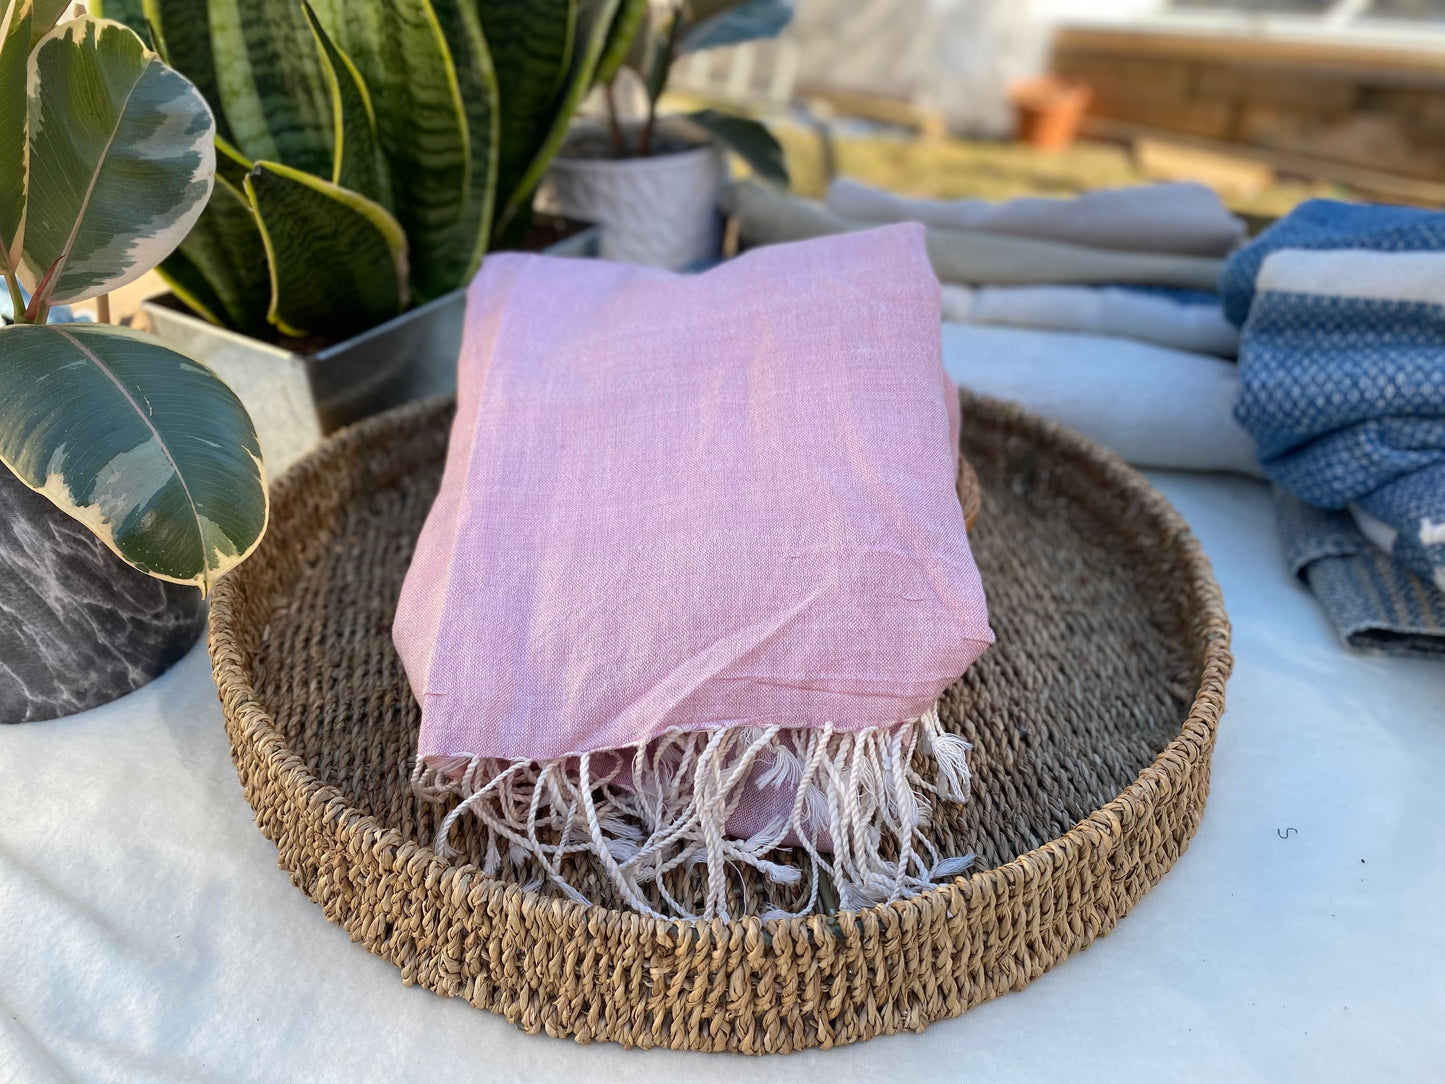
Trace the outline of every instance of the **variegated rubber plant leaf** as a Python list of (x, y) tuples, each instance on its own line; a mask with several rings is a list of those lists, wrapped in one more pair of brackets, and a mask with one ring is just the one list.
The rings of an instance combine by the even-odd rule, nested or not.
[(28, 61), (28, 177), (20, 268), (22, 277), (44, 304), (65, 304), (97, 296), (134, 280), (171, 252), (198, 218), (209, 197), (214, 169), (214, 126), (209, 109), (195, 87), (160, 61), (131, 30), (115, 22), (85, 16), (59, 25), (38, 42)]
[(577, 0), (577, 17), (571, 61), (564, 85), (553, 112), (550, 125), (538, 151), (507, 198), (503, 209), (498, 216), (494, 233), (504, 231), (525, 202), (530, 200), (536, 187), (563, 142), (572, 117), (581, 100), (590, 89), (621, 0)]
[(319, 333), (341, 340), (403, 312), (408, 303), (407, 239), (400, 225), (384, 208), (359, 194), (280, 163), (258, 162), (245, 181), (246, 192), (255, 211), (267, 255), (273, 285), (269, 321), (285, 334)]
[(268, 505), (259, 445), (247, 414), (236, 396), (211, 371), (151, 338), (121, 328), (86, 324), (44, 325), (22, 324), (0, 329), (0, 460), (20, 479), (87, 526), (122, 559), (152, 576), (209, 590), (215, 579), (245, 558), (259, 542), (267, 523)]

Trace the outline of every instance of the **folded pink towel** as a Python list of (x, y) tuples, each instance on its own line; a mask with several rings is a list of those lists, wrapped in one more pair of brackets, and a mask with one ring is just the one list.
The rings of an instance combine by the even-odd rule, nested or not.
[[(561, 867), (567, 855), (593, 851), (621, 897), (642, 913), (726, 918), (729, 878), (755, 869), (802, 892), (802, 873), (769, 853), (786, 844), (809, 852), (811, 911), (824, 869), (848, 908), (916, 892), (967, 863), (935, 853), (922, 834), (933, 798), (964, 799), (966, 743), (941, 728), (936, 699), (993, 640), (955, 489), (957, 397), (941, 366), (938, 289), (916, 224), (761, 249), (696, 277), (625, 265), (512, 254), (490, 255), (469, 290), (456, 416), (441, 489), (421, 534), (396, 612), (395, 640), (423, 713), (414, 786), (426, 798), (462, 795), (435, 841), (443, 854), (456, 818), (473, 813), (486, 826), (488, 867), (530, 861), (568, 897), (587, 900)], [(933, 758), (927, 780), (910, 764), (916, 748)]]

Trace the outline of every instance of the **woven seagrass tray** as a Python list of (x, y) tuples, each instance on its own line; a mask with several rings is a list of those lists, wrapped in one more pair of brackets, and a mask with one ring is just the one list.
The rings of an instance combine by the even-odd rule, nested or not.
[[(395, 599), (442, 470), (451, 407), (443, 402), (406, 407), (347, 430), (295, 467), (274, 486), (271, 532), (257, 554), (215, 590), (209, 643), (236, 766), (259, 825), (297, 886), (371, 951), (397, 965), (405, 982), (466, 999), (533, 1032), (642, 1046), (757, 1053), (842, 1044), (928, 1024), (1025, 985), (1111, 928), (1177, 859), (1197, 829), (1207, 794), (1211, 753), (1231, 662), (1222, 599), (1198, 544), (1168, 502), (1134, 471), (1086, 439), (1006, 405), (964, 394), (964, 451), (976, 472), (982, 509), (970, 538), (985, 582), (997, 642), (943, 698), (942, 719), (972, 743), (973, 797), (962, 806), (943, 807), (929, 831), (943, 854), (976, 853), (973, 872), (909, 900), (861, 911), (786, 920), (669, 921), (525, 890), (526, 867), (483, 876), (475, 848), (445, 862), (426, 845), (447, 808), (418, 802), (407, 783), (420, 716), (389, 637)], [(591, 899), (607, 899), (607, 880), (579, 870)]]

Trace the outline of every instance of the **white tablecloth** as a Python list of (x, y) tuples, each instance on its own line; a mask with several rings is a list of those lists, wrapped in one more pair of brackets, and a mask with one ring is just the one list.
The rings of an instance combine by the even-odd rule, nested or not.
[(0, 730), (0, 1080), (27, 1080), (684, 1080), (1160, 1080), (1209, 1081), (1440, 1080), (1445, 1059), (1445, 838), (1440, 831), (1445, 772), (1445, 664), (1352, 656), (1339, 646), (1308, 593), (1284, 575), (1265, 487), (1242, 478), (1152, 474), (1201, 537), (1225, 592), (1238, 660), (1214, 760), (1213, 791), (1197, 839), (1168, 876), (1111, 935), (1030, 986), (930, 1029), (836, 1050), (761, 1060), (637, 1051), (528, 1036), (465, 1003), (401, 985), (397, 970), (355, 945), (276, 869), (274, 847), (257, 832), (233, 770), (203, 647), (159, 681), (119, 703), (72, 719)]

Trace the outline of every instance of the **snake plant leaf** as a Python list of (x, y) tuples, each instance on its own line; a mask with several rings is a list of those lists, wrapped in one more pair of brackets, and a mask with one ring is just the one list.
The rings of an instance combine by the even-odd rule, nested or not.
[(764, 125), (753, 119), (708, 109), (686, 114), (686, 119), (704, 129), (721, 145), (741, 157), (758, 176), (778, 187), (786, 189), (789, 184), (789, 176), (782, 147)]
[(0, 102), (7, 103), (0, 111), (0, 263), (9, 274), (14, 274), (20, 258), (18, 242), (24, 218), (27, 164), (27, 110), (19, 104), (25, 101), (27, 90), (27, 69), (33, 17), (29, 0), (10, 0), (0, 21)]
[(333, 115), (333, 162), (330, 175), (333, 183), (360, 193), (391, 209), (392, 203), (390, 182), (377, 138), (375, 112), (366, 86), (354, 64), (330, 39), (310, 6), (303, 1), (303, 10), (321, 55), (331, 92)]
[(552, 123), (537, 153), (510, 194), (494, 228), (494, 234), (502, 233), (525, 203), (529, 200), (564, 139), (572, 116), (582, 99), (592, 86), (599, 61), (621, 0), (577, 0), (577, 19), (572, 57), (565, 83), (552, 116)]
[(473, 238), (462, 236), (458, 227), (464, 218), (472, 182), (468, 124), (455, 65), (435, 10), (429, 0), (313, 0), (314, 10), (333, 41), (355, 61), (375, 103), (379, 139), (389, 164), (396, 210), (410, 244), (411, 287), (419, 299), (430, 299), (452, 290), (464, 281), (473, 256)]
[(208, 205), (180, 246), (157, 269), (178, 298), (211, 322), (257, 337), (266, 336), (272, 289), (266, 250), (253, 208), (245, 192), (218, 174)]
[(219, 134), (215, 137), (216, 159), (216, 177), (226, 180), (238, 189), (243, 187), (245, 175), (253, 168), (254, 163), (248, 159), (232, 144)]
[(48, 303), (65, 304), (94, 297), (130, 282), (154, 266), (180, 243), (207, 203), (214, 169), (213, 120), (203, 98), (186, 79), (160, 62), (130, 30), (118, 23), (84, 17), (59, 25), (37, 44), (29, 60), (29, 173), (21, 265), (22, 276), (31, 286), (55, 266)]
[(34, 0), (31, 4), (32, 13), (31, 44), (32, 48), (48, 33), (53, 29), (69, 5), (70, 0)]
[(214, 581), (254, 550), (264, 531), (269, 511), (259, 445), (248, 415), (233, 392), (209, 370), (147, 336), (103, 324), (13, 325), (0, 331), (0, 460), (21, 480), (96, 533), (122, 559), (152, 576), (209, 590)]
[[(198, 89), (211, 107), (216, 120), (218, 136), (235, 143), (224, 114), (211, 32), (210, 3), (196, 0), (125, 0), (126, 9), (139, 9), (140, 20), (156, 37), (155, 48), (166, 63), (186, 76)], [(132, 16), (119, 19), (141, 33)], [(108, 13), (115, 0), (108, 0), (104, 10)]]
[(88, 10), (91, 15), (116, 21), (125, 25), (138, 35), (149, 50), (157, 52), (165, 60), (163, 50), (159, 48), (153, 26), (145, 10), (145, 3), (140, 0), (90, 0)]
[(407, 239), (400, 225), (383, 207), (357, 193), (284, 165), (261, 161), (246, 179), (246, 192), (255, 210), (268, 260), (272, 290), (269, 319), (284, 335), (318, 334), (343, 339), (401, 313), (407, 306)]
[[(267, 159), (322, 176), (331, 175), (333, 118), (330, 88), (321, 58), (299, 0), (175, 0), (170, 6), (204, 6), (208, 9), (210, 48), (206, 49), (199, 20), (162, 19), (160, 32), (176, 58), (210, 56), (204, 70), (214, 72), (216, 89), (232, 142), (250, 160)], [(188, 37), (184, 50), (177, 39), (184, 29)]]
[(500, 142), (501, 109), (497, 77), (474, 0), (430, 0), (449, 46), (463, 103), (468, 142), (468, 184), (461, 215), (454, 235), (464, 251), (465, 259), (455, 285), (461, 286), (475, 274), (487, 249), (494, 210), (502, 148)]
[(646, 22), (650, 7), (649, 0), (622, 0), (619, 9), (613, 19), (594, 77), (594, 82), (606, 84), (613, 81), (627, 59), (635, 38)]
[(540, 149), (550, 127), (553, 106), (568, 74), (576, 19), (576, 0), (490, 0), (478, 5), (483, 32), (492, 55), (500, 104), (500, 163), (496, 188), (505, 204)]

